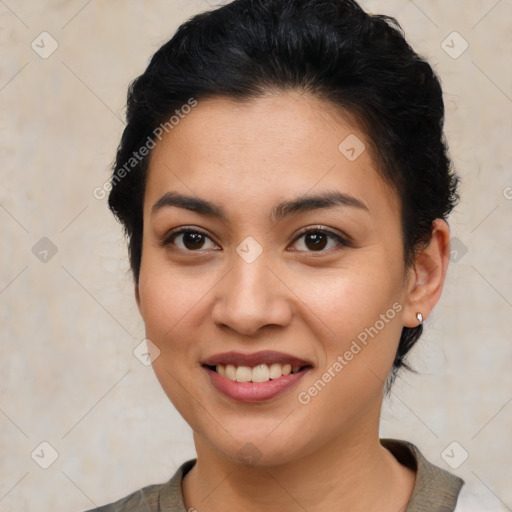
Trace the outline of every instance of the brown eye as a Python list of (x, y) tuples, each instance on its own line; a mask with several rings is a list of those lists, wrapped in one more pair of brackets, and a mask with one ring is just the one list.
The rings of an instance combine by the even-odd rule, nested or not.
[[(295, 249), (299, 251), (314, 252), (328, 252), (329, 250), (338, 246), (344, 247), (349, 246), (349, 243), (344, 240), (340, 235), (324, 229), (314, 228), (310, 228), (303, 231), (296, 239), (295, 243), (302, 241), (300, 245), (305, 248)], [(335, 241), (328, 247), (330, 240)], [(327, 250), (323, 250), (326, 248), (327, 246)]]
[(204, 235), (200, 233), (190, 232), (186, 232), (180, 235), (184, 238), (182, 238), (183, 244), (187, 249), (191, 250), (200, 249), (204, 244), (205, 239)]
[[(184, 251), (195, 252), (205, 248), (213, 248), (217, 247), (209, 237), (204, 233), (189, 229), (182, 229), (173, 232), (164, 239), (161, 243), (162, 246), (174, 245), (179, 249)], [(213, 247), (205, 247), (207, 244), (209, 240), (212, 246)]]
[(328, 237), (323, 233), (307, 233), (305, 236), (305, 244), (307, 248), (314, 251), (317, 250), (321, 250), (327, 245)]

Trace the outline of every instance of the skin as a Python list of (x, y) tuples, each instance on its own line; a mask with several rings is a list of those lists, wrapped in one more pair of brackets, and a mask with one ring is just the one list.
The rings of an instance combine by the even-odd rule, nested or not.
[[(146, 329), (146, 335), (161, 351), (152, 364), (164, 391), (193, 430), (198, 462), (182, 481), (185, 507), (214, 512), (222, 510), (315, 511), (344, 508), (353, 511), (403, 511), (412, 493), (416, 474), (400, 464), (379, 442), (379, 420), (386, 378), (390, 370), (403, 326), (415, 327), (417, 311), (427, 318), (441, 294), (449, 257), (449, 227), (439, 218), (432, 225), (432, 239), (410, 268), (404, 268), (399, 199), (379, 175), (369, 149), (351, 162), (337, 148), (349, 134), (354, 134), (369, 148), (369, 141), (356, 125), (319, 98), (295, 92), (274, 92), (247, 103), (224, 98), (204, 99), (152, 150), (144, 202), (144, 229), (141, 273), (134, 292)], [(238, 403), (220, 394), (211, 384), (200, 362), (211, 355), (232, 350), (248, 353), (269, 349), (288, 353), (311, 362), (313, 366), (296, 387), (264, 403)], [(306, 406), (297, 400), (298, 393), (309, 389), (365, 329), (371, 326), (397, 302), (402, 308)], [(273, 206), (283, 200), (325, 191), (339, 191), (361, 200), (367, 207), (339, 206), (296, 213), (274, 224), (269, 217)], [(209, 200), (226, 210), (226, 220), (172, 206), (151, 213), (153, 205), (169, 190)], [(298, 233), (302, 227), (317, 226), (351, 238), (351, 246), (328, 237), (320, 249)], [(179, 235), (164, 248), (160, 243), (170, 231), (183, 225), (207, 234), (196, 246)], [(261, 245), (262, 254), (249, 265), (235, 250), (248, 235)], [(254, 465), (244, 465), (237, 456), (246, 443), (253, 443), (258, 459)]]

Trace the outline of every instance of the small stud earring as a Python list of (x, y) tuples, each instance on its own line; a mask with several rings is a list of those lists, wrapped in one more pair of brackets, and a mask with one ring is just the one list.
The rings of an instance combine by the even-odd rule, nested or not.
[(422, 324), (423, 320), (423, 316), (422, 314), (418, 312), (416, 315), (417, 321), (418, 319), (419, 324)]

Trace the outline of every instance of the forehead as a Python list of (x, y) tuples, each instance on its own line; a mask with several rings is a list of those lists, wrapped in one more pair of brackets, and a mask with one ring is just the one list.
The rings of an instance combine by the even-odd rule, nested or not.
[(377, 172), (369, 141), (364, 133), (338, 109), (314, 96), (292, 92), (281, 92), (264, 96), (248, 101), (239, 101), (221, 97), (202, 100), (167, 133), (153, 150), (149, 165), (146, 188), (145, 215), (162, 194), (171, 190), (204, 197), (215, 197), (222, 203), (236, 207), (263, 206), (266, 200), (295, 196), (318, 190), (336, 190), (357, 197), (374, 209), (385, 204), (396, 207), (397, 197)]

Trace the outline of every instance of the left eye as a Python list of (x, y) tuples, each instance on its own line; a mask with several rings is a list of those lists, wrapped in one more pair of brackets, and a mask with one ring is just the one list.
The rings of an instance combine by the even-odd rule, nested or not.
[(346, 246), (349, 244), (340, 236), (330, 231), (324, 229), (314, 228), (313, 229), (309, 229), (301, 233), (296, 240), (297, 242), (303, 239), (302, 244), (307, 249), (297, 249), (301, 251), (304, 250), (314, 252), (325, 252), (324, 250), (329, 243), (329, 239), (335, 241), (336, 243), (326, 248), (329, 250), (337, 245)]

